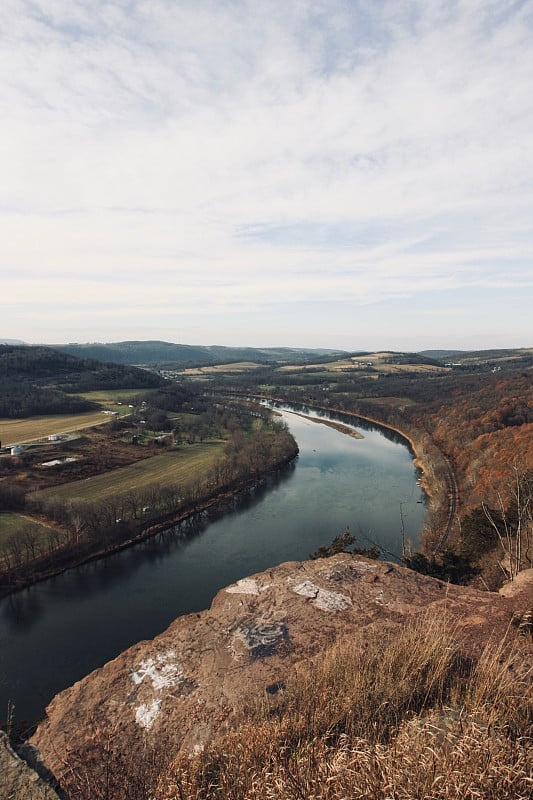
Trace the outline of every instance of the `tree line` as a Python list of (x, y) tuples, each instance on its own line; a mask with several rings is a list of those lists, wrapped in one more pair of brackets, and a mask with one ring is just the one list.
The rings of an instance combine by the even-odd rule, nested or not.
[(224, 493), (238, 491), (294, 458), (297, 453), (297, 445), (284, 423), (275, 420), (270, 424), (246, 430), (238, 428), (230, 436), (222, 456), (206, 473), (183, 485), (152, 485), (112, 496), (95, 502), (44, 500), (22, 494), (3, 486), (0, 491), (0, 503), (3, 508), (30, 513), (44, 520), (45, 526), (29, 524), (4, 539), (0, 547), (0, 590), (5, 592), (26, 584), (36, 577), (82, 561), (94, 554), (105, 554), (127, 542), (146, 535), (156, 526), (194, 514)]

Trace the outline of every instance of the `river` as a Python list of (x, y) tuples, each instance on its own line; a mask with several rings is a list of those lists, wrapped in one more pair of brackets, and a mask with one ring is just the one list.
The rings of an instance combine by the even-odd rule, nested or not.
[(401, 555), (402, 515), (406, 539), (416, 545), (425, 513), (424, 496), (417, 479), (412, 453), (399, 436), (362, 422), (356, 426), (365, 438), (357, 439), (286, 410), (282, 412), (301, 449), (297, 460), (251, 493), (237, 500), (232, 512), (201, 519), (197, 524), (172, 529), (127, 550), (64, 573), (0, 601), (0, 719), (6, 718), (8, 702), (14, 703), (14, 721), (34, 721), (54, 695), (139, 640), (156, 637), (178, 615), (207, 608), (218, 590), (234, 581), (284, 561), (303, 559), (349, 527), (361, 548), (376, 543), (388, 554)]

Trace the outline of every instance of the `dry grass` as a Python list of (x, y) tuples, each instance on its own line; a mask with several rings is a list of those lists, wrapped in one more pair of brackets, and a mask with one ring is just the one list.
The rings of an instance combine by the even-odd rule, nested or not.
[(236, 363), (214, 365), (191, 368), (187, 368), (182, 370), (176, 370), (176, 374), (181, 374), (189, 376), (215, 375), (227, 374), (229, 375), (242, 373), (260, 368), (262, 365), (257, 362), (234, 362)]
[(86, 413), (69, 415), (55, 415), (30, 417), (25, 419), (0, 419), (0, 439), (4, 447), (16, 443), (35, 441), (53, 434), (68, 433), (96, 425), (109, 422), (109, 415), (105, 415), (99, 410)]
[(301, 669), (292, 683), (274, 700), (243, 709), (240, 726), (216, 740), (200, 755), (179, 758), (160, 783), (158, 800), (227, 800), (310, 799), (427, 800), (519, 800), (533, 797), (533, 698), (530, 671), (519, 666), (524, 664), (518, 644), (489, 645), (476, 663), (465, 657), (445, 621), (428, 618), (386, 638), (359, 638), (336, 645), (312, 666)]
[(387, 364), (377, 363), (376, 366), (382, 374), (422, 373), (428, 374), (431, 373), (444, 373), (451, 372), (451, 368), (447, 368), (429, 364)]

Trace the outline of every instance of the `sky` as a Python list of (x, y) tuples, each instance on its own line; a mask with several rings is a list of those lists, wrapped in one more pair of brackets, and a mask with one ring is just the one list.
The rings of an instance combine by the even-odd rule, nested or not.
[(0, 17), (0, 336), (32, 343), (103, 342), (156, 339), (191, 344), (405, 350), (533, 346), (533, 0), (97, 0), (1, 0)]

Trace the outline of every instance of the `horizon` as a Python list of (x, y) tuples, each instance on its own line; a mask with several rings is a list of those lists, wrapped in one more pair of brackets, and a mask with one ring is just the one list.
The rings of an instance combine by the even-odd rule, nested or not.
[(486, 346), (473, 349), (444, 346), (421, 348), (412, 350), (403, 348), (384, 347), (376, 348), (356, 348), (348, 349), (340, 347), (306, 347), (287, 345), (251, 345), (247, 344), (227, 345), (212, 342), (208, 343), (175, 342), (159, 339), (128, 339), (113, 341), (94, 340), (83, 342), (30, 342), (17, 339), (0, 337), (0, 345), (55, 347), (77, 346), (82, 347), (89, 346), (106, 346), (127, 344), (166, 344), (183, 347), (200, 348), (206, 348), (215, 347), (231, 349), (273, 350), (280, 349), (307, 351), (319, 351), (349, 354), (360, 353), (369, 355), (389, 352), (393, 353), (421, 354), (425, 352), (438, 351), (454, 353), (472, 353), (490, 351), (508, 351), (531, 350), (533, 346), (524, 345), (519, 347), (512, 347)]
[(218, 343), (222, 346), (321, 348), (347, 351), (524, 348), (531, 339), (530, 311), (533, 298), (533, 96), (531, 92), (533, 9), (526, 1), (503, 5), (493, 0), (460, 0), (456, 4), (394, 0), (373, 4), (360, 0), (304, 0), (300, 3), (215, 0), (124, 4), (119, 1), (8, 0), (0, 8), (2, 62), (0, 152), (3, 188), (0, 206), (2, 297), (0, 307), (5, 335), (28, 343), (150, 341)]

